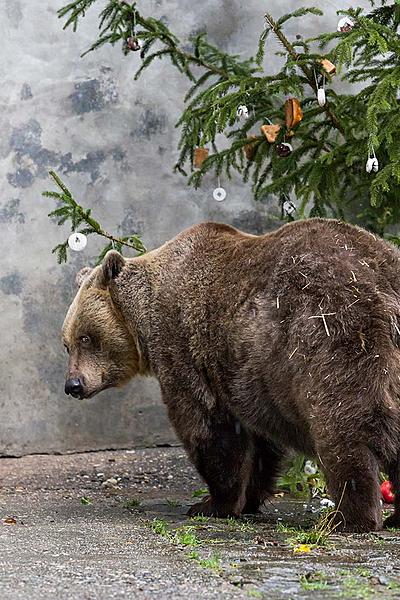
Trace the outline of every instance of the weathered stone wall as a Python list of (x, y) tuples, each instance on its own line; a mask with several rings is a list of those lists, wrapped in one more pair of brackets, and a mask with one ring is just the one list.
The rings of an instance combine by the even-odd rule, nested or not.
[[(50, 250), (68, 235), (45, 216), (55, 205), (40, 194), (51, 185), (46, 174), (51, 167), (58, 171), (83, 205), (91, 206), (104, 227), (117, 233), (140, 232), (148, 248), (156, 247), (189, 225), (207, 219), (225, 221), (250, 232), (261, 233), (271, 226), (266, 215), (274, 204), (255, 205), (249, 187), (238, 181), (222, 182), (229, 192), (225, 203), (215, 203), (211, 193), (217, 182), (209, 176), (200, 191), (189, 190), (184, 179), (173, 173), (178, 135), (174, 125), (182, 107), (182, 98), (188, 82), (166, 62), (157, 61), (138, 83), (132, 78), (140, 59), (137, 52), (124, 57), (120, 47), (105, 47), (81, 60), (80, 55), (95, 37), (97, 8), (92, 9), (76, 33), (64, 31), (56, 13), (62, 2), (50, 0), (0, 0), (0, 30), (2, 45), (0, 60), (0, 189), (0, 454), (16, 454), (121, 447), (136, 444), (163, 443), (174, 440), (154, 380), (137, 380), (121, 391), (110, 391), (83, 403), (66, 397), (62, 391), (66, 361), (58, 335), (67, 307), (73, 296), (75, 272), (95, 255), (101, 244), (91, 239), (85, 252), (74, 255), (67, 266), (58, 266)], [(244, 56), (253, 52), (263, 23), (263, 11), (268, 8), (275, 15), (295, 8), (300, 3), (286, 0), (269, 2), (230, 0), (194, 2), (187, 0), (154, 0), (143, 3), (143, 12), (164, 18), (179, 35), (186, 36), (205, 27), (213, 41)], [(344, 2), (327, 3), (324, 19), (310, 17), (301, 33), (310, 36), (319, 26), (336, 27), (335, 6), (344, 7)], [(300, 20), (292, 25), (293, 31), (300, 26)]]

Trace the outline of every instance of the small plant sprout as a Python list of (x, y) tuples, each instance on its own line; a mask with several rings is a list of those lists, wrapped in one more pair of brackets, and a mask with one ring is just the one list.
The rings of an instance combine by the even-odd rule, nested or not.
[(177, 507), (181, 506), (181, 503), (177, 500), (173, 499), (169, 499), (167, 498), (166, 500), (168, 505), (171, 507)]
[(151, 521), (149, 525), (153, 532), (164, 537), (169, 537), (169, 534), (167, 524), (165, 520), (155, 518)]
[(207, 558), (202, 558), (198, 552), (194, 551), (188, 554), (188, 558), (195, 561), (199, 566), (216, 571), (221, 571), (222, 569), (220, 556), (218, 554), (214, 554)]
[(200, 488), (202, 489), (198, 489), (193, 492), (192, 497), (195, 498), (202, 497), (209, 494), (209, 490), (206, 488)]
[(81, 504), (85, 505), (86, 506), (92, 504), (92, 499), (86, 496), (82, 496), (80, 499)]
[(173, 543), (177, 545), (188, 546), (199, 546), (202, 541), (197, 538), (196, 531), (195, 527), (191, 526), (186, 526), (176, 530), (171, 539)]
[(137, 498), (133, 498), (125, 501), (122, 506), (127, 509), (131, 510), (136, 509), (140, 506), (141, 503), (140, 500), (136, 499)]

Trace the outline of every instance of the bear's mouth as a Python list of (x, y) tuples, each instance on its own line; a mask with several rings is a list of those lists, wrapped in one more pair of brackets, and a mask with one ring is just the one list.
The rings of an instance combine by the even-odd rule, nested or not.
[(113, 387), (112, 384), (108, 384), (101, 387), (90, 392), (82, 392), (84, 393), (73, 397), (77, 398), (81, 399), (79, 400), (89, 399), (93, 397), (103, 391), (112, 387)]

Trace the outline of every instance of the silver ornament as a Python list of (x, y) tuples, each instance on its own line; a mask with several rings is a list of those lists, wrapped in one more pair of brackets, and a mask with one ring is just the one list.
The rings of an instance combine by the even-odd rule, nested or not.
[[(296, 207), (290, 200), (286, 200), (283, 204), (283, 208), (284, 212), (288, 215), (290, 215), (296, 211)], [(311, 461), (306, 461), (309, 462)]]
[(213, 193), (213, 197), (216, 201), (220, 202), (225, 200), (227, 194), (225, 189), (222, 187), (218, 187), (214, 189)]
[(68, 240), (68, 244), (71, 249), (75, 251), (80, 251), (84, 249), (86, 247), (87, 243), (87, 237), (83, 234), (78, 232), (74, 232), (69, 236)]

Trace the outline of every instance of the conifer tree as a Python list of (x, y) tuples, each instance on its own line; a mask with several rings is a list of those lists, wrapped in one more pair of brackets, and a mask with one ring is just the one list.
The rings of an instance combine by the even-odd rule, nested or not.
[[(329, 216), (360, 223), (399, 244), (396, 227), (400, 216), (400, 147), (397, 136), (400, 129), (399, 93), (400, 87), (400, 3), (383, 0), (378, 8), (373, 0), (369, 13), (361, 8), (339, 11), (338, 17), (347, 20), (339, 31), (335, 21), (329, 33), (318, 33), (311, 39), (289, 39), (285, 31), (288, 20), (323, 14), (319, 8), (301, 8), (282, 16), (265, 15), (265, 23), (260, 23), (260, 35), (254, 56), (244, 60), (223, 51), (208, 41), (205, 32), (190, 39), (191, 50), (160, 20), (142, 14), (140, 6), (121, 0), (106, 0), (99, 17), (99, 35), (85, 54), (107, 44), (120, 44), (124, 54), (139, 51), (143, 62), (134, 76), (137, 80), (155, 59), (168, 60), (189, 80), (184, 109), (178, 123), (181, 132), (179, 157), (175, 169), (187, 177), (190, 185), (199, 186), (204, 175), (210, 171), (230, 177), (235, 170), (251, 185), (256, 199), (261, 200), (276, 193), (282, 205), (282, 214), (288, 219), (316, 216)], [(64, 27), (77, 27), (87, 10), (99, 0), (75, 0), (59, 10), (59, 16), (65, 20)], [(264, 67), (268, 62), (264, 51), (272, 35), (280, 42), (284, 63), (276, 73), (266, 74)], [(335, 79), (345, 82), (340, 91), (335, 90)], [(219, 148), (221, 135), (225, 141)], [(59, 258), (65, 260), (65, 251)]]

